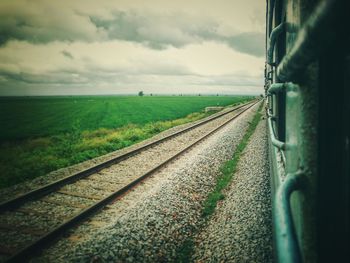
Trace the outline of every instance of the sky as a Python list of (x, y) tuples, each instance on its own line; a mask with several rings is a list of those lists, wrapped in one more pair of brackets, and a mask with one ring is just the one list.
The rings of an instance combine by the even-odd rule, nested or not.
[(135, 94), (139, 91), (156, 94), (259, 94), (263, 92), (264, 43), (265, 21), (265, 0), (94, 0), (62, 0), (58, 1), (46, 0), (0, 0), (0, 96), (119, 94)]

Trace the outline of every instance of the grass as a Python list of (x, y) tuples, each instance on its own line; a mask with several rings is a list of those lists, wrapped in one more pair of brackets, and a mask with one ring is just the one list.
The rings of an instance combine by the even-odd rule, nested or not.
[(195, 244), (192, 236), (191, 236), (183, 242), (182, 246), (179, 248), (176, 254), (176, 257), (175, 262), (180, 263), (185, 263), (189, 262), (189, 258), (190, 259), (194, 249)]
[(204, 203), (204, 207), (202, 213), (203, 217), (207, 217), (213, 214), (219, 201), (225, 198), (223, 191), (230, 183), (236, 171), (238, 162), (239, 162), (241, 155), (245, 148), (248, 143), (249, 139), (254, 132), (260, 120), (261, 116), (260, 110), (261, 112), (262, 103), (254, 116), (252, 121), (249, 125), (248, 129), (236, 148), (234, 153), (231, 159), (224, 163), (221, 168), (221, 172), (217, 179), (216, 185), (213, 191), (209, 193), (207, 198)]
[(69, 97), (0, 97), (0, 141), (33, 138), (60, 134), (70, 132), (77, 130), (84, 131), (93, 131), (101, 128), (112, 129), (119, 128), (129, 124), (143, 125), (152, 122), (173, 120), (178, 118), (182, 118), (191, 113), (200, 111), (207, 106), (213, 106), (217, 105), (224, 106), (238, 102), (252, 97), (232, 96), (148, 96), (143, 97), (135, 96), (73, 96)]
[(3, 108), (5, 113), (0, 118), (1, 135), (0, 150), (0, 188), (10, 186), (48, 173), (54, 170), (81, 162), (125, 147), (141, 141), (172, 127), (197, 120), (209, 115), (202, 112), (197, 112), (210, 105), (227, 105), (242, 102), (252, 98), (244, 97), (215, 97), (126, 97), (97, 97), (90, 97), (20, 98), (0, 98), (0, 113)]
[[(254, 116), (252, 122), (250, 122), (248, 129), (236, 148), (234, 153), (231, 159), (224, 163), (221, 168), (220, 174), (217, 178), (216, 185), (213, 191), (209, 193), (204, 203), (202, 213), (203, 218), (205, 223), (215, 211), (216, 208), (219, 201), (225, 198), (223, 191), (230, 183), (237, 169), (237, 165), (244, 150), (248, 143), (251, 136), (254, 132), (260, 120), (261, 116), (261, 109), (263, 105), (262, 103)], [(176, 262), (189, 262), (194, 250), (194, 234), (186, 239), (182, 246), (178, 249), (177, 254), (177, 258)]]

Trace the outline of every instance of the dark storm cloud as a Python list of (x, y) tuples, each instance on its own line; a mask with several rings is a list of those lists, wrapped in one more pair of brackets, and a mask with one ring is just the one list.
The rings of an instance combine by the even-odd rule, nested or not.
[(61, 72), (54, 72), (42, 74), (35, 74), (23, 72), (16, 73), (4, 72), (0, 72), (0, 75), (5, 78), (8, 83), (37, 84), (57, 84), (61, 85), (78, 84), (82, 84), (87, 82), (86, 78), (78, 75), (73, 72), (69, 73), (70, 72), (65, 72), (59, 71)]
[[(0, 4), (0, 47), (12, 40), (21, 40), (36, 44), (47, 43), (55, 41), (72, 42), (76, 41), (95, 42), (118, 40), (140, 43), (152, 49), (162, 50), (171, 47), (181, 48), (190, 44), (198, 44), (208, 41), (215, 41), (225, 43), (237, 51), (256, 56), (262, 56), (264, 40), (261, 33), (243, 33), (230, 36), (225, 36), (219, 33), (220, 24), (217, 20), (204, 16), (195, 16), (180, 12), (176, 12), (163, 14), (138, 11), (134, 10), (122, 11), (113, 10), (108, 19), (100, 16), (84, 14), (69, 8), (63, 8), (58, 11), (48, 4), (36, 4), (30, 5), (24, 1), (23, 6), (12, 4)], [(69, 55), (61, 53), (70, 59)]]
[(65, 50), (62, 50), (61, 53), (62, 55), (70, 59), (74, 59), (73, 55), (69, 52)]
[(228, 44), (234, 49), (240, 52), (250, 54), (254, 56), (261, 57), (263, 57), (265, 52), (263, 42), (264, 44), (264, 39), (265, 37), (263, 33), (251, 32), (245, 32), (247, 33), (243, 33), (227, 38), (227, 40)]
[(103, 41), (116, 39), (142, 43), (154, 49), (163, 49), (169, 46), (180, 47), (192, 43), (197, 43), (215, 36), (218, 25), (215, 21), (202, 17), (194, 17), (181, 13), (161, 15), (148, 13), (141, 13), (134, 11), (123, 12), (119, 11), (114, 11), (111, 19), (106, 19), (96, 16), (91, 16), (71, 10), (64, 9), (59, 12), (53, 10), (49, 16), (45, 14), (46, 9), (38, 5), (36, 9), (19, 7), (6, 10), (0, 6), (0, 46), (11, 40), (21, 40), (33, 43), (46, 43), (54, 41)]
[(183, 13), (176, 13), (163, 15), (155, 14), (141, 14), (135, 11), (124, 12), (114, 11), (112, 19), (104, 19), (97, 17), (90, 17), (92, 23), (98, 28), (102, 28), (107, 32), (109, 39), (116, 39), (142, 43), (154, 49), (164, 49), (170, 46), (181, 47), (193, 43), (197, 43), (217, 37), (217, 33), (218, 23), (210, 19), (203, 17), (196, 17), (187, 15)]
[(196, 17), (187, 15), (183, 13), (169, 14), (165, 16), (152, 14), (142, 15), (136, 12), (133, 11), (129, 12), (113, 12), (113, 19), (103, 19), (96, 17), (90, 17), (91, 21), (97, 28), (101, 28), (107, 32), (109, 39), (116, 39), (142, 43), (154, 49), (164, 49), (170, 46), (180, 48), (192, 43), (201, 43), (205, 41), (214, 41), (226, 43), (233, 49), (237, 51), (258, 57), (262, 57), (264, 53), (264, 34), (257, 32), (239, 33), (232, 36), (224, 36), (219, 33), (219, 23), (211, 19), (204, 17)]
[(48, 21), (44, 19), (37, 19), (33, 17), (18, 17), (12, 14), (8, 14), (4, 16), (2, 14), (0, 17), (0, 45), (3, 45), (7, 42), (11, 40), (22, 40), (27, 41), (33, 43), (47, 43), (53, 41), (67, 41), (82, 40), (86, 41), (94, 39), (90, 36), (61, 24), (54, 25), (50, 25), (52, 21)]
[(54, 5), (44, 1), (25, 1), (21, 0), (15, 1), (10, 1), (2, 0), (0, 3), (0, 46), (11, 40), (21, 40), (33, 43), (48, 43), (54, 41), (73, 41), (77, 40), (88, 41), (93, 41), (99, 38), (103, 35), (90, 21), (88, 15), (83, 15), (73, 9), (67, 7)]

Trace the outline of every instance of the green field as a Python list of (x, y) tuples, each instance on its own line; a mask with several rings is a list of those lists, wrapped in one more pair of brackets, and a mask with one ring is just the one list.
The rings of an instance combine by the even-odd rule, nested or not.
[(223, 96), (155, 96), (151, 97), (121, 96), (73, 96), (69, 97), (30, 97), (0, 98), (0, 158), (0, 188), (12, 185), (47, 173), (54, 170), (84, 161), (130, 145), (150, 137), (162, 131), (175, 126), (202, 118), (208, 115), (202, 112), (206, 106), (213, 106), (217, 105), (224, 106), (246, 101), (253, 97)]

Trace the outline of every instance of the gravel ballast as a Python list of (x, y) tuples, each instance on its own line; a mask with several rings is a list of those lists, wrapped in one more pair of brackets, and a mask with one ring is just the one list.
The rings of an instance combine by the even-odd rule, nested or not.
[(232, 156), (234, 150), (242, 137), (258, 107), (257, 104), (217, 133), (195, 147), (141, 184), (122, 198), (94, 216), (87, 222), (74, 229), (67, 238), (62, 239), (53, 246), (45, 251), (41, 257), (33, 261), (77, 262), (91, 262), (91, 260), (99, 262), (151, 262), (174, 261), (177, 249), (185, 239), (196, 231), (201, 220), (202, 204), (208, 193), (214, 186), (221, 164)]
[[(166, 160), (218, 126), (244, 110), (239, 108), (238, 110), (204, 124), (170, 139), (155, 145), (152, 147), (102, 170), (95, 174), (79, 180), (71, 184), (64, 185), (48, 198), (46, 197), (41, 200), (27, 202), (17, 210), (32, 216), (31, 225), (31, 229), (41, 229), (44, 224), (49, 231), (49, 226), (52, 225), (51, 229), (58, 226), (58, 222), (62, 223), (88, 207), (84, 207), (80, 206), (87, 203), (91, 200), (100, 200), (115, 192)], [(17, 250), (21, 248), (23, 237), (12, 233), (15, 227), (7, 224), (12, 221), (11, 214), (7, 213), (0, 213), (0, 226), (6, 221), (6, 228), (11, 230), (12, 243), (6, 242)], [(75, 199), (86, 199), (79, 203)], [(62, 195), (69, 197), (62, 201)], [(73, 205), (66, 201), (73, 200)], [(17, 213), (15, 218), (18, 219)]]
[(267, 150), (266, 121), (262, 119), (257, 127), (239, 161), (236, 172), (230, 185), (225, 192), (225, 198), (218, 206), (216, 211), (199, 234), (195, 238), (195, 248), (193, 256), (194, 262), (272, 262), (272, 234), (270, 184)]

